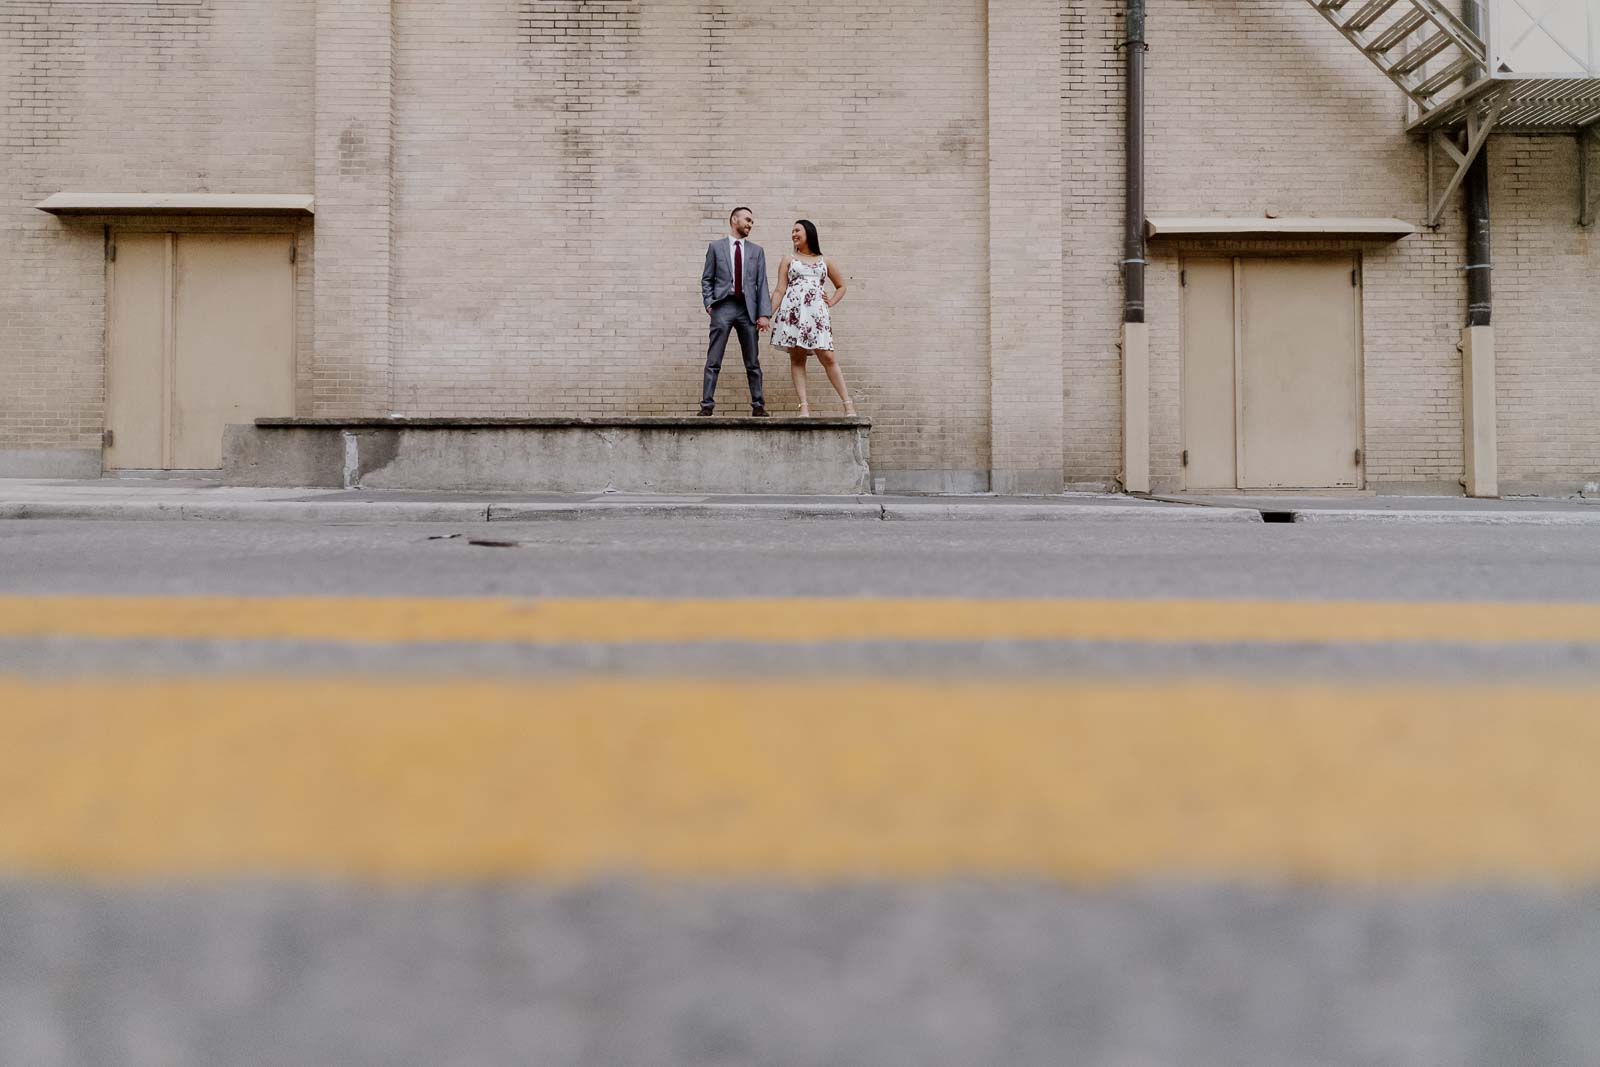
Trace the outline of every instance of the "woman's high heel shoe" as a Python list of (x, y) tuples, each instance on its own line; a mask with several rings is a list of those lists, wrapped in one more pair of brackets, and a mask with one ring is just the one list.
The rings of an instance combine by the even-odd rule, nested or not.
[(853, 401), (844, 401), (844, 414), (848, 417), (856, 416), (857, 413)]
[(810, 412), (808, 403), (803, 402), (798, 405), (797, 409), (799, 417), (810, 417)]

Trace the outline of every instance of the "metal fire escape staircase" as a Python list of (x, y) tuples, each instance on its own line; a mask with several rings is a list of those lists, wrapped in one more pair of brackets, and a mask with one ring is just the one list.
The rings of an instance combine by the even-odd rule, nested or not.
[[(1376, 65), (1411, 101), (1414, 111), (1409, 130), (1426, 135), (1453, 166), (1453, 174), (1435, 195), (1434, 154), (1429, 152), (1428, 226), (1437, 226), (1446, 206), (1492, 132), (1571, 133), (1578, 137), (1580, 225), (1593, 222), (1594, 206), (1584, 138), (1600, 139), (1600, 80), (1593, 56), (1567, 54), (1574, 68), (1557, 77), (1517, 74), (1505, 60), (1497, 61), (1484, 37), (1440, 0), (1307, 0), (1309, 4)], [(1506, 10), (1526, 26), (1513, 46), (1545, 27), (1541, 0), (1495, 0), (1495, 18)], [(1487, 10), (1474, 20), (1477, 26), (1487, 25)]]

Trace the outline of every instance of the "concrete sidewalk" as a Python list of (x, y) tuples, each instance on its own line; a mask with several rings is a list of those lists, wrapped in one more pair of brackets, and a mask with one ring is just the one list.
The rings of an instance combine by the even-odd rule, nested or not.
[(574, 495), (232, 487), (209, 481), (111, 478), (96, 480), (0, 479), (0, 519), (159, 521), (276, 521), (317, 523), (470, 522), (515, 522), (617, 516), (733, 516), (753, 518), (819, 518), (882, 521), (953, 520), (1070, 521), (1140, 521), (1222, 523), (1290, 522), (1299, 524), (1362, 523), (1600, 526), (1600, 500), (1533, 498), (1477, 500), (1455, 497), (1320, 496), (1223, 494), (1158, 496), (1150, 499), (1111, 494), (1067, 494), (1049, 497), (950, 496), (792, 496), (599, 493)]
[(1513, 497), (1498, 499), (1474, 499), (1456, 496), (1387, 496), (1364, 493), (1337, 495), (1235, 493), (1231, 494), (1160, 494), (1151, 499), (1199, 507), (1254, 512), (1266, 521), (1318, 524), (1344, 523), (1447, 524), (1600, 525), (1600, 499), (1581, 497)]
[(1087, 494), (1050, 497), (992, 497), (680, 495), (601, 493), (574, 495), (230, 487), (211, 482), (164, 479), (38, 480), (0, 479), (0, 519), (43, 519), (145, 521), (277, 521), (323, 523), (464, 522), (521, 522), (561, 519), (667, 515), (766, 518), (816, 518), (878, 521), (989, 520), (1169, 521), (1187, 523), (1260, 523), (1260, 515), (1249, 510), (1200, 508), (1109, 494)]

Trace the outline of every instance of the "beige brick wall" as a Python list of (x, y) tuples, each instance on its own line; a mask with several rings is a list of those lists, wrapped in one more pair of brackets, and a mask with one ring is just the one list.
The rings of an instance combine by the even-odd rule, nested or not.
[[(717, 3), (470, 0), (451, 5), (397, 0), (396, 409), (411, 414), (689, 413), (696, 408), (706, 332), (698, 281), (706, 243), (725, 234), (729, 209), (749, 204), (772, 270), (787, 249), (791, 221), (804, 216), (818, 224), (824, 252), (848, 274), (850, 294), (834, 313), (837, 354), (862, 412), (875, 418), (874, 459), (899, 484), (971, 487), (988, 467), (988, 269), (985, 137), (986, 65), (984, 0), (834, 0), (800, 5), (774, 0)], [(787, 356), (762, 347), (771, 408), (793, 411)], [(733, 353), (724, 364), (718, 406), (736, 412), (748, 404), (742, 367)], [(815, 411), (838, 409), (815, 365), (809, 383)]]
[[(85, 473), (96, 469), (103, 420), (105, 300), (105, 228), (113, 219), (58, 220), (33, 210), (33, 205), (59, 191), (307, 192), (311, 190), (312, 0), (220, 0), (129, 3), (42, 3), (35, 0), (0, 0), (0, 473), (20, 462), (25, 470)], [(302, 352), (310, 354), (309, 313), (303, 320)]]
[[(1121, 469), (1118, 335), (1122, 165), (1122, 5), (1111, 0), (825, 0), (805, 6), (772, 0), (134, 0), (112, 3), (0, 0), (0, 469), (86, 470), (97, 463), (104, 389), (105, 219), (53, 220), (31, 206), (57, 190), (316, 192), (319, 221), (302, 227), (300, 413), (517, 414), (683, 413), (694, 409), (706, 333), (697, 280), (705, 242), (724, 234), (728, 208), (748, 203), (775, 269), (794, 218), (812, 217), (852, 290), (836, 313), (838, 352), (862, 411), (875, 417), (874, 457), (890, 488), (969, 489), (987, 486), (991, 470), (1104, 485)], [(1150, 213), (1423, 216), (1424, 149), (1403, 134), (1400, 94), (1307, 5), (1279, 0), (1150, 0)], [(1600, 301), (1593, 299), (1600, 237), (1576, 226), (1575, 149), (1570, 137), (1493, 139), (1501, 477), (1509, 487), (1600, 479)], [(1454, 205), (1438, 231), (1364, 249), (1366, 448), (1372, 484), (1452, 486), (1461, 473), (1462, 226)], [(1159, 488), (1180, 484), (1179, 246), (1155, 245), (1150, 278), (1153, 467)], [(763, 348), (771, 407), (792, 408), (786, 357)], [(723, 410), (742, 410), (746, 388), (734, 345), (718, 397)], [(833, 410), (830, 390), (812, 367), (815, 408)], [(216, 221), (184, 228), (255, 228), (261, 223)]]
[[(1270, 209), (1287, 216), (1382, 216), (1422, 222), (1425, 158), (1421, 145), (1403, 134), (1404, 97), (1307, 4), (1265, 0), (1156, 0), (1150, 23), (1150, 214), (1262, 216)], [(1452, 211), (1438, 231), (1364, 249), (1363, 258), (1367, 476), (1370, 482), (1454, 483), (1462, 473), (1459, 336), (1465, 302), (1459, 272), (1463, 244), (1459, 213)], [(1150, 282), (1152, 391), (1152, 473), (1157, 482), (1175, 486), (1181, 477), (1178, 255), (1156, 241)]]
[[(1151, 0), (1149, 27), (1149, 214), (1388, 216), (1423, 223), (1426, 157), (1422, 142), (1404, 134), (1404, 97), (1308, 5), (1271, 0)], [(1599, 243), (1594, 230), (1576, 228), (1575, 151), (1571, 139), (1506, 136), (1492, 139), (1502, 481), (1578, 485), (1600, 468), (1600, 424), (1591, 399), (1600, 394), (1600, 302), (1593, 299)], [(1464, 320), (1463, 233), (1458, 194), (1437, 228), (1393, 244), (1362, 246), (1367, 478), (1372, 486), (1452, 488), (1462, 475), (1460, 329)], [(1068, 125), (1068, 298), (1066, 480), (1101, 479), (1116, 470), (1115, 336), (1121, 183), (1120, 58), (1113, 51), (1122, 23), (1122, 4), (1085, 0), (1066, 8), (1069, 74), (1064, 106)], [(1152, 472), (1160, 488), (1181, 485), (1179, 245), (1154, 243), (1149, 282), (1152, 391)], [(1311, 250), (1318, 245), (1212, 245), (1244, 252)]]
[[(1577, 146), (1571, 137), (1492, 137), (1491, 201), (1494, 215), (1499, 472), (1503, 491), (1600, 482), (1600, 234), (1595, 226), (1578, 229)], [(1589, 146), (1591, 173), (1600, 173), (1600, 148)]]

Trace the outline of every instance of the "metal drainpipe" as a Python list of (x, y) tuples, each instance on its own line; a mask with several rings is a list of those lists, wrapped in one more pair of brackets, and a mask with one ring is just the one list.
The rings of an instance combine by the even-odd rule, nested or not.
[[(1489, 326), (1492, 322), (1492, 259), (1488, 164), (1489, 145), (1485, 142), (1463, 181), (1467, 263), (1465, 267), (1468, 301), (1468, 326)], [(1481, 38), (1485, 35), (1479, 0), (1462, 0), (1463, 17), (1468, 27)]]
[(1127, 0), (1125, 53), (1126, 73), (1126, 192), (1124, 274), (1124, 323), (1145, 323), (1145, 269), (1146, 265), (1144, 132), (1145, 54), (1148, 48), (1145, 36), (1145, 0)]

